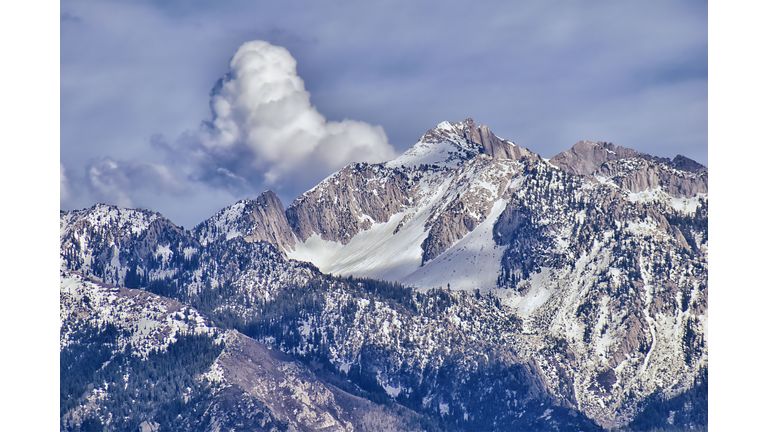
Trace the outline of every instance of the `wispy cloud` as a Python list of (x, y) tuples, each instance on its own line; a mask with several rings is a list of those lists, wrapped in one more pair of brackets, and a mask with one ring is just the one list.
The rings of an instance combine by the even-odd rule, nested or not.
[(66, 203), (70, 198), (71, 194), (69, 181), (66, 174), (66, 170), (63, 164), (60, 162), (60, 203)]

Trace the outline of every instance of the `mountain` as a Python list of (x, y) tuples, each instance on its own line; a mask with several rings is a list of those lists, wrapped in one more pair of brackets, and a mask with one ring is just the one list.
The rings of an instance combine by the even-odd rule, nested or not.
[[(72, 365), (69, 341), (89, 347), (96, 375), (113, 364), (142, 369), (150, 345), (154, 356), (166, 355), (174, 345), (165, 335), (148, 346), (129, 324), (146, 312), (82, 297), (66, 297), (72, 278), (82, 278), (79, 286), (105, 286), (116, 292), (153, 293), (156, 302), (190, 308), (205, 324), (205, 331), (184, 328), (184, 338), (206, 338), (206, 351), (219, 353), (200, 362), (207, 370), (193, 376), (189, 394), (171, 410), (191, 419), (195, 411), (217, 414), (182, 424), (164, 417), (167, 411), (145, 408), (120, 420), (178, 430), (214, 430), (224, 424), (248, 424), (257, 430), (364, 429), (372, 417), (392, 430), (580, 430), (706, 427), (707, 327), (707, 168), (681, 155), (669, 160), (607, 143), (583, 141), (547, 160), (468, 120), (437, 125), (401, 156), (384, 164), (350, 164), (299, 197), (286, 208), (270, 190), (253, 200), (240, 200), (187, 232), (155, 212), (102, 205), (61, 215), (62, 316), (77, 318), (62, 319), (62, 365)], [(123, 430), (108, 415), (94, 374), (88, 384), (62, 392), (64, 429), (81, 428), (86, 410), (108, 430)], [(277, 406), (288, 404), (301, 412), (296, 389), (269, 398), (264, 389), (288, 381), (313, 394), (302, 421)], [(74, 337), (63, 329), (85, 325), (87, 336)], [(182, 328), (164, 320), (163, 335), (177, 334)], [(287, 363), (295, 364), (297, 373), (286, 376)], [(258, 428), (250, 411), (261, 413)]]
[(277, 350), (273, 350), (235, 330), (226, 331), (213, 326), (196, 310), (179, 302), (140, 290), (132, 290), (105, 285), (74, 272), (63, 271), (61, 277), (62, 292), (61, 311), (62, 391), (70, 395), (85, 392), (86, 398), (62, 398), (62, 429), (83, 429), (103, 427), (119, 430), (156, 430), (161, 426), (175, 430), (312, 430), (342, 431), (357, 430), (421, 430), (420, 421), (429, 425), (429, 420), (405, 408), (381, 406), (344, 391), (320, 378), (306, 366)]

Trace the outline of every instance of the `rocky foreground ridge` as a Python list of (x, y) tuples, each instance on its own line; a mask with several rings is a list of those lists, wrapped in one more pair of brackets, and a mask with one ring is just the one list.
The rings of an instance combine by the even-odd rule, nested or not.
[[(93, 373), (71, 391), (62, 407), (62, 429), (73, 430), (89, 420), (115, 431), (129, 424), (189, 430), (217, 430), (228, 422), (250, 424), (254, 430), (382, 430), (369, 425), (373, 416), (394, 430), (596, 430), (603, 428), (706, 427), (707, 323), (707, 168), (680, 155), (671, 161), (607, 143), (582, 141), (548, 160), (493, 134), (469, 119), (456, 123), (442, 122), (400, 157), (382, 164), (351, 164), (330, 177), (285, 208), (272, 192), (229, 206), (188, 232), (156, 213), (102, 205), (61, 214), (62, 316), (62, 359), (78, 346), (94, 359)], [(106, 415), (127, 396), (112, 392), (113, 380), (95, 377), (111, 364), (124, 374), (173, 349), (175, 343), (205, 345), (215, 357), (200, 357), (200, 373), (190, 377), (174, 408), (149, 409), (117, 418)], [(166, 299), (206, 326), (183, 327), (171, 324), (149, 346), (140, 324), (124, 324), (144, 312), (113, 314), (121, 292), (148, 292)], [(72, 284), (113, 290), (117, 294), (70, 296)], [(283, 382), (291, 390), (276, 399), (263, 390)], [(293, 358), (302, 378), (286, 378), (284, 363)], [(184, 423), (163, 416), (170, 411), (197, 421)], [(255, 357), (268, 368), (254, 370)]]

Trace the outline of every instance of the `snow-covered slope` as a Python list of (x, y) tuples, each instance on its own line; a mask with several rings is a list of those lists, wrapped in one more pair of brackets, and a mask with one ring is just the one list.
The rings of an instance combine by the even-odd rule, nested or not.
[[(293, 250), (285, 250), (290, 258), (312, 262), (327, 273), (370, 277), (402, 282), (423, 289), (451, 285), (453, 289), (495, 288), (504, 248), (493, 244), (493, 224), (513, 191), (520, 187), (523, 180), (521, 160), (489, 156), (482, 144), (466, 137), (480, 136), (472, 120), (458, 123), (444, 122), (423, 136), (419, 142), (399, 157), (389, 162), (373, 166), (359, 166), (356, 171), (342, 170), (297, 200), (289, 210), (298, 213), (304, 207), (321, 205), (320, 214), (352, 209), (351, 218), (368, 223), (349, 238), (322, 238), (325, 233), (315, 231), (304, 241), (298, 241)], [(359, 203), (366, 200), (369, 195), (384, 196), (384, 200), (391, 204), (384, 214), (369, 215)], [(390, 178), (398, 178), (397, 193), (385, 194), (394, 187), (381, 190), (380, 183), (393, 183)], [(349, 184), (352, 176), (370, 178), (368, 182)], [(333, 202), (323, 197), (332, 195), (325, 191), (332, 185), (339, 186), (332, 191)], [(518, 148), (514, 144), (494, 138), (509, 148)], [(534, 157), (528, 151), (522, 151), (525, 158)]]

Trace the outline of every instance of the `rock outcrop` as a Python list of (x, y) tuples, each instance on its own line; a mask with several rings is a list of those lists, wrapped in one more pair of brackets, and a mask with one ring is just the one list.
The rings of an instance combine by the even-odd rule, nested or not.
[(704, 167), (696, 169), (694, 164), (681, 163), (676, 164), (694, 168), (695, 172), (673, 168), (673, 164), (666, 160), (661, 164), (652, 162), (643, 158), (633, 158), (612, 161), (605, 163), (596, 169), (593, 174), (615, 183), (620, 187), (633, 193), (637, 193), (661, 187), (664, 192), (675, 198), (691, 198), (699, 194), (706, 194), (708, 190), (708, 170)]
[(469, 118), (461, 122), (454, 123), (444, 122), (436, 128), (429, 131), (419, 139), (420, 142), (434, 143), (455, 139), (450, 135), (454, 134), (464, 139), (466, 143), (463, 146), (474, 149), (477, 153), (489, 155), (494, 158), (501, 158), (518, 160), (526, 156), (533, 155), (530, 151), (518, 146), (512, 142), (500, 138), (493, 134), (487, 126), (483, 124), (477, 127), (473, 118)]
[(393, 214), (401, 211), (409, 200), (409, 178), (403, 171), (396, 169), (386, 169), (381, 166), (361, 163), (347, 166), (295, 200), (286, 210), (287, 220), (299, 240), (303, 242), (313, 234), (319, 234), (322, 239), (346, 244), (357, 234), (371, 227), (373, 223), (387, 222)]
[(255, 200), (241, 200), (231, 206), (225, 207), (210, 218), (197, 226), (193, 231), (202, 244), (207, 244), (223, 236), (228, 239), (241, 236), (248, 242), (265, 241), (287, 249), (293, 248), (295, 244), (295, 239), (287, 219), (283, 205), (274, 192), (266, 191)]
[(707, 193), (708, 171), (706, 167), (679, 154), (673, 159), (653, 156), (604, 142), (579, 141), (570, 149), (560, 153), (550, 159), (550, 163), (571, 174), (586, 176), (594, 175), (603, 181), (610, 180), (623, 189), (636, 193), (657, 188), (661, 186), (666, 193), (675, 198), (691, 198), (700, 193)]
[(579, 141), (570, 149), (562, 152), (556, 155), (549, 160), (550, 163), (571, 174), (582, 175), (590, 175), (599, 167), (604, 163), (608, 161), (637, 156), (641, 154), (629, 148), (617, 147), (612, 143), (604, 142)]

